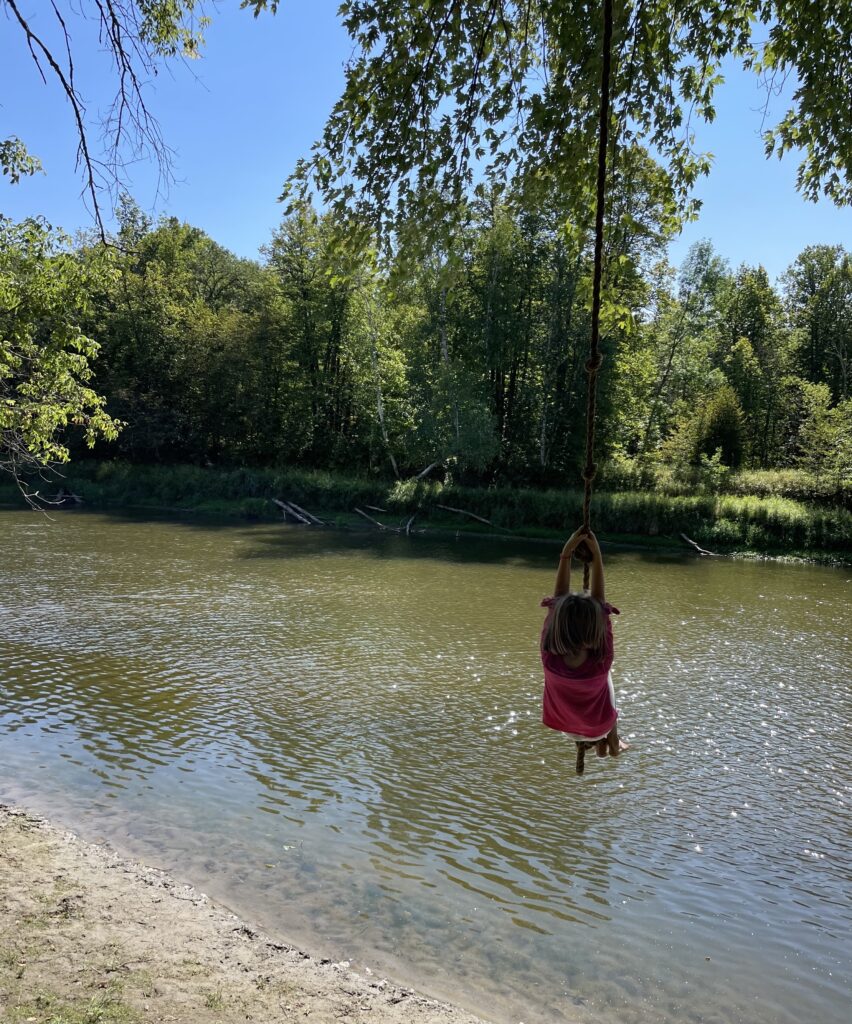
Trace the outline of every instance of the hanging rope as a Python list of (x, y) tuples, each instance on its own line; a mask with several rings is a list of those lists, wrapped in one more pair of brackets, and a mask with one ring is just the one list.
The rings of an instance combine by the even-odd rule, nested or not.
[[(592, 486), (596, 473), (594, 458), (597, 375), (602, 362), (599, 346), (604, 217), (610, 113), (610, 91), (613, 9), (612, 0), (604, 0), (604, 16), (599, 125), (596, 210), (591, 333), (589, 357), (585, 365), (587, 376), (586, 456), (584, 471), (583, 526), (589, 531)], [(578, 555), (584, 563), (584, 590), (589, 588), (591, 552), (582, 544), (578, 550)]]
[[(604, 217), (609, 131), (612, 28), (612, 0), (604, 0), (604, 16), (599, 124), (593, 287), (590, 353), (585, 365), (587, 376), (586, 453), (584, 471), (583, 527), (590, 530), (590, 511), (593, 481), (596, 474), (594, 455), (596, 416), (596, 397), (597, 375), (602, 363), (599, 346)], [(582, 543), (576, 550), (577, 555), (584, 563), (584, 589), (589, 589), (591, 551)], [(598, 744), (588, 742), (576, 742), (576, 774), (583, 775), (586, 751)]]

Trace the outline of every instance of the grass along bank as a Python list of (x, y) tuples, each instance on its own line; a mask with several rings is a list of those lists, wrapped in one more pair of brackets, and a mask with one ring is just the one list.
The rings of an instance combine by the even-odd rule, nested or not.
[[(560, 538), (573, 531), (581, 515), (581, 490), (537, 490), (508, 487), (471, 488), (433, 482), (372, 480), (303, 469), (210, 468), (83, 461), (64, 467), (62, 484), (94, 508), (134, 508), (267, 519), (281, 518), (271, 499), (291, 500), (337, 525), (365, 524), (352, 510), (369, 505), (385, 511), (369, 513), (388, 526), (397, 527), (417, 512), (416, 527), (485, 531), (488, 525), (437, 506), (451, 506), (485, 519), (496, 532), (521, 537)], [(852, 561), (852, 512), (841, 504), (805, 501), (766, 492), (765, 480), (761, 493), (667, 493), (663, 490), (603, 490), (594, 497), (593, 518), (596, 531), (607, 540), (625, 539), (658, 547), (664, 540), (682, 547), (681, 532), (711, 551), (793, 556), (828, 561)], [(4, 485), (0, 497), (9, 502), (23, 502), (11, 483)]]

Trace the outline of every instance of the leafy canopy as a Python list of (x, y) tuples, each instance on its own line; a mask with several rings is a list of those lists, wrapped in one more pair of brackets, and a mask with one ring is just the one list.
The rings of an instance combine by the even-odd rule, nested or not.
[[(428, 0), (415, 4), (394, 0), (344, 0), (339, 11), (357, 49), (346, 69), (346, 86), (309, 158), (300, 162), (284, 193), (304, 198), (314, 187), (333, 207), (388, 231), (413, 218), (437, 226), (457, 205), (462, 194), (482, 178), (500, 184), (517, 173), (526, 181), (558, 175), (573, 189), (576, 210), (588, 202), (593, 169), (600, 74), (601, 5), (567, 0)], [(693, 150), (693, 119), (712, 120), (722, 59), (732, 54), (763, 78), (768, 95), (791, 74), (797, 82), (789, 111), (763, 134), (767, 152), (802, 151), (797, 185), (809, 200), (824, 194), (840, 205), (852, 201), (852, 62), (847, 58), (852, 31), (852, 0), (839, 0), (828, 6), (797, 0), (624, 0), (615, 4), (612, 130), (619, 150), (639, 143), (651, 147), (669, 169), (675, 206), (683, 216), (695, 213), (688, 194), (697, 177), (709, 170), (709, 158)], [(243, 0), (255, 12), (278, 7), (276, 0)]]
[(20, 481), (22, 476), (68, 460), (68, 450), (63, 438), (67, 427), (76, 427), (91, 447), (99, 437), (113, 439), (121, 426), (104, 411), (104, 400), (88, 385), (93, 376), (90, 361), (97, 353), (99, 345), (84, 333), (80, 325), (91, 312), (91, 295), (112, 273), (110, 251), (103, 248), (81, 254), (69, 250), (69, 241), (38, 219), (14, 223), (0, 216), (0, 470), (7, 471)]

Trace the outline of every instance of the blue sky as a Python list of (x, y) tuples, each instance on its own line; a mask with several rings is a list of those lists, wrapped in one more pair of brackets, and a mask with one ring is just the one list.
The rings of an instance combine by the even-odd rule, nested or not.
[[(156, 212), (173, 214), (207, 231), (214, 239), (240, 255), (254, 257), (280, 219), (282, 208), (276, 201), (288, 172), (321, 132), (326, 115), (343, 87), (343, 66), (352, 46), (336, 18), (337, 0), (283, 1), (278, 16), (263, 15), (256, 20), (233, 0), (213, 12), (203, 59), (160, 74), (148, 93), (149, 101), (175, 154), (176, 183), (157, 201)], [(717, 92), (717, 122), (698, 126), (698, 146), (715, 154), (714, 169), (695, 191), (703, 203), (701, 217), (672, 244), (670, 258), (679, 263), (694, 240), (710, 238), (718, 252), (732, 263), (763, 264), (773, 278), (784, 271), (806, 244), (852, 244), (852, 210), (804, 202), (795, 191), (796, 158), (766, 161), (759, 135), (764, 100), (754, 77), (730, 67), (726, 84)], [(70, 108), (53, 82), (42, 84), (15, 24), (0, 23), (0, 138), (17, 133), (42, 160), (48, 173), (12, 186), (0, 178), (0, 211), (16, 219), (39, 213), (69, 231), (92, 224), (81, 197), (82, 181), (74, 170), (76, 139)], [(78, 73), (93, 112), (109, 98), (103, 88), (108, 66), (97, 58), (78, 33)], [(132, 192), (143, 207), (150, 210), (156, 195), (150, 168), (140, 165), (131, 171)], [(49, 24), (49, 6), (39, 0), (24, 0), (24, 10), (36, 26)], [(774, 100), (769, 112), (781, 113), (781, 101)]]

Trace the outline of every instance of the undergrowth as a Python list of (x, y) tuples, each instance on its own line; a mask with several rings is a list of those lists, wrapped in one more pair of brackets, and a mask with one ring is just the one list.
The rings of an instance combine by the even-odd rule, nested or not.
[[(79, 462), (63, 470), (64, 486), (82, 495), (90, 507), (130, 507), (273, 519), (279, 516), (270, 499), (280, 497), (330, 517), (369, 504), (385, 511), (372, 514), (388, 522), (418, 513), (418, 521), (441, 526), (477, 525), (476, 521), (436, 507), (445, 504), (486, 518), (494, 529), (536, 535), (571, 532), (581, 517), (582, 493), (578, 490), (538, 490), (510, 487), (473, 488), (413, 480), (398, 482), (372, 480), (298, 468), (266, 469), (136, 465), (119, 462)], [(653, 538), (687, 536), (702, 545), (722, 550), (748, 550), (758, 552), (848, 552), (852, 538), (852, 513), (843, 506), (794, 499), (771, 491), (768, 477), (751, 475), (760, 493), (672, 494), (664, 490), (601, 490), (593, 500), (594, 527), (601, 533)], [(4, 495), (8, 500), (15, 493), (7, 486)], [(784, 484), (788, 491), (795, 482), (794, 477)], [(743, 474), (737, 486), (745, 486)]]

